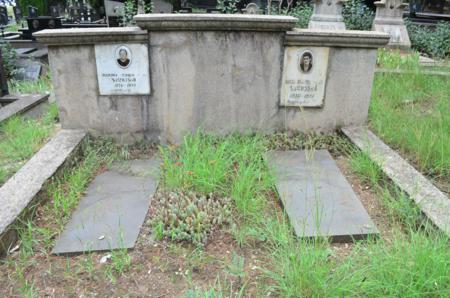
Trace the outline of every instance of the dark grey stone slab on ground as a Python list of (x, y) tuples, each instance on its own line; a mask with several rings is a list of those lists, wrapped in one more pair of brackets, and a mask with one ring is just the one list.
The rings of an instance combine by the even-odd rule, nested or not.
[(156, 158), (148, 160), (140, 160), (126, 161), (113, 164), (111, 169), (97, 176), (89, 186), (86, 191), (71, 219), (57, 241), (52, 253), (57, 254), (65, 254), (94, 251), (101, 251), (122, 248), (133, 248), (147, 213), (151, 198), (157, 189), (159, 162)]
[(272, 151), (268, 153), (269, 166), (275, 174), (277, 190), (283, 202), (285, 209), (297, 236), (302, 237), (331, 237), (332, 241), (342, 242), (361, 239), (371, 234), (378, 234), (378, 231), (365, 209), (350, 185), (337, 166), (327, 150), (318, 150), (313, 152), (301, 151)]
[(430, 220), (448, 236), (450, 236), (450, 201), (447, 195), (442, 192), (397, 153), (388, 146), (366, 127), (347, 127), (342, 129), (343, 133), (357, 146), (370, 157), (395, 184), (410, 197)]

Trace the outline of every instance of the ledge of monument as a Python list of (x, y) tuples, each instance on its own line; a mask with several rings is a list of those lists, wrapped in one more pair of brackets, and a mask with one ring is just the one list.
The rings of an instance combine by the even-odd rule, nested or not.
[(370, 48), (375, 48), (384, 47), (389, 41), (390, 35), (386, 33), (374, 31), (341, 30), (330, 30), (308, 29), (295, 29), (286, 33), (285, 41), (285, 45), (296, 46), (318, 46), (341, 47)]
[(151, 31), (287, 31), (294, 28), (298, 19), (294, 17), (286, 16), (231, 14), (140, 14), (133, 17), (139, 27)]
[(33, 35), (37, 40), (38, 42), (49, 45), (68, 45), (91, 44), (106, 42), (140, 41), (148, 41), (148, 32), (137, 27), (111, 27), (109, 28), (82, 28), (60, 29), (47, 29), (34, 33)]

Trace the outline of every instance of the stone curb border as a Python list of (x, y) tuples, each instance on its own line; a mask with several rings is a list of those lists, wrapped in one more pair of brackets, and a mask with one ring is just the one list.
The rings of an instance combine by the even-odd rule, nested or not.
[(17, 239), (17, 232), (11, 228), (22, 215), (27, 217), (28, 213), (26, 209), (32, 206), (37, 200), (39, 194), (48, 180), (56, 174), (65, 165), (76, 156), (80, 150), (82, 142), (86, 137), (87, 133), (81, 130), (66, 130), (61, 130), (43, 147), (12, 177), (0, 188), (0, 256), (5, 255)]
[(390, 69), (380, 68), (375, 70), (376, 73), (384, 73), (403, 74), (416, 74), (427, 75), (446, 76), (450, 76), (450, 72), (440, 71), (424, 70), (418, 71), (420, 72), (414, 71), (405, 70), (397, 69)]
[(426, 216), (440, 229), (450, 237), (450, 199), (436, 187), (397, 153), (388, 146), (366, 127), (346, 127), (341, 129), (344, 134), (361, 150), (367, 154), (398, 187), (407, 194), (419, 207)]
[(4, 121), (18, 114), (23, 114), (27, 112), (33, 113), (34, 109), (38, 110), (40, 105), (48, 102), (49, 94), (39, 94), (37, 95), (31, 95), (17, 96), (17, 100), (16, 100), (9, 104), (5, 106), (0, 108), (0, 122)]

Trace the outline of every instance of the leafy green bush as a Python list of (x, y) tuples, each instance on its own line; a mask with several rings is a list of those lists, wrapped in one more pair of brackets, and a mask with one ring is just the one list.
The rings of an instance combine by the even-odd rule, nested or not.
[(414, 24), (407, 19), (406, 24), (411, 42), (413, 48), (422, 53), (433, 57), (440, 58), (450, 57), (450, 23), (443, 21), (437, 23), (435, 29), (431, 28), (418, 24)]
[(374, 12), (368, 8), (362, 0), (350, 0), (344, 4), (342, 13), (347, 30), (371, 30), (372, 25), (374, 17)]
[(1, 53), (3, 60), (3, 65), (5, 69), (7, 76), (7, 77), (11, 77), (14, 73), (17, 60), (17, 56), (16, 52), (11, 46), (9, 43), (2, 40), (1, 42), (0, 40), (0, 47)]
[[(135, 24), (133, 18), (138, 12), (138, 4), (137, 0), (127, 0), (124, 2), (124, 6), (120, 14), (121, 21), (120, 22), (120, 26), (127, 27), (125, 26), (130, 26)], [(144, 9), (146, 13), (151, 13), (153, 10), (153, 1), (146, 1), (144, 4)]]
[(297, 5), (287, 10), (283, 10), (283, 14), (291, 16), (298, 18), (298, 21), (296, 26), (299, 28), (308, 28), (308, 24), (310, 19), (313, 12), (313, 6), (311, 3), (305, 2), (298, 2)]
[(234, 14), (238, 12), (237, 5), (239, 2), (239, 0), (218, 0), (217, 3), (217, 9), (218, 9), (223, 13), (225, 13)]
[(156, 237), (161, 239), (165, 237), (177, 241), (188, 241), (200, 246), (205, 245), (209, 233), (213, 230), (222, 226), (222, 225), (231, 223), (231, 198), (221, 196), (211, 193), (207, 195), (202, 195), (192, 192), (158, 192), (152, 200), (152, 219), (150, 223), (154, 230)]

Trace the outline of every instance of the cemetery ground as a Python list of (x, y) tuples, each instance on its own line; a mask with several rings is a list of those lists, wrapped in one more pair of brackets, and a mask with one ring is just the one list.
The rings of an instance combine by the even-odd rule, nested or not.
[[(19, 116), (15, 116), (0, 124), (0, 186), (10, 177), (35, 153), (46, 143), (56, 129), (56, 121), (58, 114), (57, 106), (53, 104), (47, 108), (47, 112), (39, 119), (28, 118), (26, 119)], [(51, 83), (49, 75), (35, 81), (16, 81), (10, 82), (9, 89), (12, 94), (27, 94), (38, 93), (42, 94), (51, 90)]]
[[(186, 137), (181, 145), (157, 146), (140, 142), (132, 146), (121, 146), (107, 139), (88, 139), (84, 144), (83, 154), (73, 168), (68, 168), (47, 186), (32, 220), (24, 220), (17, 225), (20, 239), (18, 245), (0, 264), (1, 296), (52, 297), (70, 296), (191, 297), (333, 297), (351, 296), (378, 297), (448, 297), (450, 290), (448, 238), (430, 224), (408, 197), (399, 191), (372, 161), (341, 135), (278, 133), (271, 135), (232, 135), (225, 137), (216, 137), (199, 132)], [(275, 181), (265, 161), (267, 150), (282, 150), (308, 149), (311, 154), (320, 149), (328, 149), (380, 231), (380, 237), (351, 243), (330, 243), (329, 239), (304, 240), (296, 238), (275, 189)], [(146, 158), (157, 155), (161, 161), (160, 183), (134, 250), (121, 249), (110, 252), (97, 252), (68, 256), (54, 256), (50, 252), (90, 181), (99, 174), (107, 170), (114, 161)], [(371, 128), (390, 145), (397, 150), (443, 190), (448, 192), (449, 170), (449, 84), (447, 77), (423, 75), (415, 65), (414, 74), (376, 74), (369, 118)], [(189, 220), (173, 214), (187, 225), (184, 231), (165, 223), (163, 214), (169, 210), (157, 202), (157, 197), (180, 196), (180, 202), (195, 195), (207, 196), (211, 193), (225, 203), (216, 209), (205, 209), (206, 215), (216, 218), (203, 246), (204, 228), (198, 227), (185, 235)], [(387, 67), (413, 67), (413, 63), (394, 55), (381, 56), (380, 61)], [(191, 240), (175, 241), (170, 238)]]

